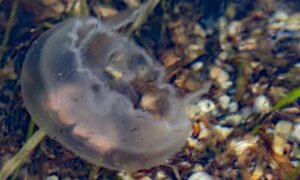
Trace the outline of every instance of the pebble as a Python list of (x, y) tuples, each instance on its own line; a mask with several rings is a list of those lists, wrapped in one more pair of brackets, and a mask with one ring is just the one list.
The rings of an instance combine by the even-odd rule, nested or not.
[(117, 177), (123, 180), (133, 180), (134, 178), (128, 173), (124, 171), (121, 171), (117, 173)]
[(201, 149), (205, 148), (205, 144), (201, 142), (198, 141), (198, 140), (191, 137), (189, 137), (186, 142), (187, 142), (187, 147), (191, 148), (192, 149)]
[(231, 81), (227, 81), (221, 84), (221, 88), (226, 89), (227, 89), (232, 86), (233, 82)]
[(199, 172), (204, 170), (204, 167), (200, 164), (197, 163), (195, 164), (194, 165), (193, 171), (195, 172)]
[(259, 95), (259, 96), (255, 98), (254, 103), (254, 111), (257, 112), (269, 112), (271, 109), (270, 103), (268, 98), (264, 95)]
[(286, 12), (281, 11), (277, 11), (279, 12), (276, 12), (273, 18), (276, 20), (283, 21), (285, 21), (289, 18)]
[(115, 16), (119, 13), (118, 12), (116, 9), (108, 7), (98, 6), (100, 7), (96, 7), (95, 9), (96, 13), (100, 15), (102, 17), (110, 17)]
[(291, 161), (291, 164), (295, 167), (299, 167), (300, 165), (300, 161), (298, 160), (293, 160), (295, 161)]
[(201, 24), (195, 24), (193, 27), (193, 33), (194, 35), (198, 35), (199, 37), (204, 38), (207, 36), (206, 31), (207, 30), (202, 29), (204, 28), (199, 25)]
[(204, 47), (205, 48), (203, 43), (201, 44), (193, 44), (187, 45), (189, 46), (185, 49), (185, 53), (190, 60), (193, 60), (197, 58), (201, 55), (202, 55), (204, 51)]
[(216, 108), (216, 107), (213, 101), (212, 101), (208, 99), (204, 100), (202, 100), (198, 102), (199, 109), (201, 113), (206, 113), (210, 112)]
[(162, 179), (167, 179), (168, 178), (165, 172), (160, 170), (156, 173), (156, 178), (154, 178), (159, 180)]
[(211, 68), (209, 74), (212, 80), (213, 79), (215, 80), (221, 85), (229, 80), (229, 74), (224, 70), (219, 67), (215, 66)]
[(241, 123), (242, 117), (241, 115), (237, 114), (232, 114), (234, 115), (229, 115), (225, 117), (225, 119), (221, 122), (225, 124), (228, 123), (229, 123), (235, 126), (239, 125)]
[(140, 4), (139, 0), (123, 0), (125, 4), (126, 3), (128, 6), (128, 7), (133, 8), (139, 6)]
[(220, 133), (220, 136), (221, 134), (223, 140), (224, 140), (233, 132), (233, 128), (225, 127), (223, 127), (219, 125), (215, 125), (214, 127), (214, 131), (215, 130)]
[(58, 176), (54, 175), (50, 175), (52, 176), (49, 176), (45, 179), (48, 180), (59, 180)]
[(237, 102), (231, 102), (229, 105), (229, 111), (232, 113), (238, 112), (237, 111), (239, 107)]
[(273, 140), (272, 148), (275, 153), (279, 155), (283, 155), (284, 151), (284, 148), (288, 138), (290, 132), (291, 132), (293, 125), (291, 122), (283, 120), (281, 120), (276, 124), (274, 137)]
[(193, 104), (189, 105), (189, 106), (187, 110), (188, 115), (189, 119), (194, 120), (198, 119), (200, 116), (200, 111), (198, 106), (196, 105), (198, 104)]
[(202, 63), (204, 62), (197, 62), (192, 65), (192, 70), (195, 71), (200, 71), (202, 68), (204, 64)]
[(188, 179), (189, 180), (213, 180), (214, 178), (206, 172), (202, 171), (200, 172), (196, 172), (191, 175)]
[(199, 140), (207, 138), (211, 135), (211, 131), (207, 129), (202, 129), (204, 130), (201, 130), (198, 136), (198, 139), (201, 139)]
[(291, 130), (293, 125), (291, 122), (284, 120), (280, 120), (282, 121), (279, 121), (276, 125), (275, 129), (276, 133), (285, 138), (287, 138), (289, 133), (290, 133)]
[(293, 129), (290, 135), (293, 139), (295, 139), (299, 144), (300, 142), (300, 123), (296, 123), (298, 124), (295, 124)]
[(148, 176), (142, 176), (144, 177), (139, 177), (139, 180), (151, 180), (153, 179)]
[(242, 22), (234, 21), (230, 23), (228, 27), (228, 35), (231, 37), (237, 36), (242, 30), (243, 29), (242, 26), (244, 26), (240, 23)]
[(219, 97), (219, 103), (221, 107), (225, 110), (227, 109), (231, 100), (229, 96), (227, 95), (223, 95)]
[(204, 100), (200, 100), (200, 101), (196, 103), (190, 104), (187, 110), (189, 118), (194, 120), (199, 118), (201, 115), (206, 114), (214, 110), (216, 107), (213, 101), (209, 100), (210, 99), (206, 99)]
[(219, 59), (223, 61), (227, 59), (228, 57), (228, 52), (224, 51), (219, 54)]

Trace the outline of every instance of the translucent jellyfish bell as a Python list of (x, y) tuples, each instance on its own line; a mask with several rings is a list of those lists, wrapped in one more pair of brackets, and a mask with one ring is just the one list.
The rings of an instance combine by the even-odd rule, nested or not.
[(135, 11), (125, 16), (118, 17), (111, 21), (104, 21), (99, 23), (98, 19), (91, 17), (81, 18), (75, 17), (59, 24), (43, 34), (34, 42), (27, 55), (24, 63), (21, 80), (23, 98), (27, 109), (36, 123), (52, 137), (81, 157), (97, 165), (113, 169), (133, 171), (158, 165), (176, 153), (184, 144), (191, 131), (191, 124), (184, 112), (183, 102), (177, 97), (172, 87), (163, 81), (164, 70), (147, 55), (144, 50), (122, 34), (111, 31), (118, 28), (133, 20)]

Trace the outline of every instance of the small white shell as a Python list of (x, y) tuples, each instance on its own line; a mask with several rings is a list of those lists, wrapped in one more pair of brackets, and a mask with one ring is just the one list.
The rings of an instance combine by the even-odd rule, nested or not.
[(151, 167), (159, 164), (169, 158), (183, 146), (191, 131), (191, 125), (184, 112), (183, 103), (176, 95), (171, 86), (163, 82), (164, 71), (139, 47), (126, 37), (113, 31), (114, 28), (118, 28), (124, 24), (119, 25), (111, 23), (101, 23), (94, 17), (82, 18), (75, 17), (60, 24), (45, 33), (34, 42), (27, 55), (24, 63), (21, 80), (23, 97), (26, 107), (37, 124), (51, 136), (83, 158), (97, 165), (113, 169), (133, 171)]

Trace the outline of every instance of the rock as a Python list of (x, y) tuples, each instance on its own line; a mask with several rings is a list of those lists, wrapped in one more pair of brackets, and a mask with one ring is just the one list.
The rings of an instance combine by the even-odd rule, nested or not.
[(256, 97), (254, 101), (254, 111), (259, 112), (269, 112), (271, 109), (270, 103), (268, 97), (264, 96), (266, 95), (261, 95), (257, 97)]
[(300, 123), (296, 123), (298, 124), (294, 125), (294, 127), (291, 133), (290, 132), (290, 137), (292, 137), (292, 139), (296, 140), (299, 144), (300, 142)]
[(199, 172), (196, 172), (191, 175), (188, 179), (189, 180), (213, 180), (214, 178), (210, 175), (207, 173), (203, 171)]
[(49, 176), (45, 179), (48, 180), (59, 180), (58, 176), (54, 175), (50, 175), (52, 176)]
[(287, 141), (288, 136), (292, 129), (293, 125), (291, 122), (282, 120), (276, 124), (274, 137), (273, 139), (273, 143), (272, 148), (275, 153), (279, 155), (283, 155), (284, 151), (284, 148)]
[(226, 110), (228, 107), (231, 100), (229, 96), (227, 95), (223, 95), (219, 97), (219, 102), (221, 107)]
[(237, 111), (239, 107), (237, 102), (232, 102), (228, 105), (230, 106), (228, 107), (230, 112), (232, 113), (237, 112)]

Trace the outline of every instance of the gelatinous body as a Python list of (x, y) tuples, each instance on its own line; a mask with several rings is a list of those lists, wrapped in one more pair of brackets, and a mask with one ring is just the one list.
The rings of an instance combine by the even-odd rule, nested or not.
[(182, 147), (191, 130), (191, 124), (185, 115), (182, 101), (176, 97), (175, 93), (171, 86), (163, 82), (163, 69), (150, 58), (143, 49), (139, 47), (126, 37), (113, 31), (118, 25), (100, 23), (97, 19), (92, 17), (82, 18), (76, 17), (63, 22), (45, 33), (34, 42), (27, 55), (24, 63), (21, 81), (22, 85), (22, 93), (26, 107), (37, 124), (51, 136), (83, 158), (97, 165), (113, 169), (133, 171), (154, 166), (169, 158)]

